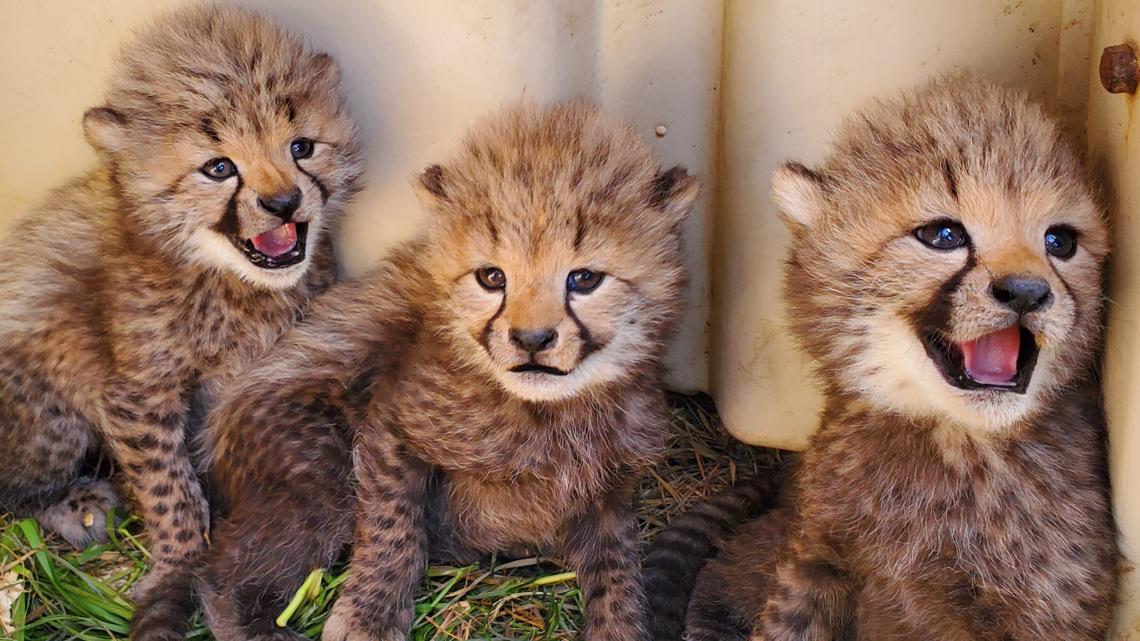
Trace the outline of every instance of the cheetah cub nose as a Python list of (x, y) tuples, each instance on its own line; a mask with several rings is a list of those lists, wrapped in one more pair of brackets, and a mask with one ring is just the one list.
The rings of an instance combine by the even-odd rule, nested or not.
[(1029, 276), (1007, 276), (992, 282), (991, 291), (995, 299), (1012, 310), (1022, 315), (1045, 308), (1052, 302), (1051, 286), (1042, 278)]
[(291, 219), (292, 215), (299, 207), (302, 198), (302, 194), (299, 188), (294, 187), (290, 190), (271, 195), (267, 198), (258, 197), (258, 202), (263, 209), (287, 222)]
[(539, 352), (549, 349), (554, 346), (557, 340), (557, 331), (551, 328), (533, 329), (518, 329), (512, 328), (509, 333), (511, 342), (532, 355)]

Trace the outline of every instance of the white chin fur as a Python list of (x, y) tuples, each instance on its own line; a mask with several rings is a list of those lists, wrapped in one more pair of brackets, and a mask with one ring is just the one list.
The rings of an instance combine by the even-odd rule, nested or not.
[(977, 433), (996, 435), (1007, 431), (1032, 411), (1050, 373), (1051, 356), (1045, 349), (1041, 352), (1031, 381), (1025, 394), (990, 390), (962, 390), (949, 384), (929, 357), (921, 341), (906, 322), (890, 314), (883, 314), (872, 318), (864, 319), (868, 332), (867, 344), (859, 350), (861, 354), (857, 364), (848, 372), (841, 374), (847, 384), (878, 405), (915, 418), (931, 418), (952, 423)]
[[(208, 266), (237, 274), (242, 280), (258, 287), (277, 290), (291, 288), (299, 282), (308, 269), (311, 259), (311, 252), (307, 249), (305, 257), (300, 263), (284, 268), (271, 270), (260, 268), (254, 265), (223, 235), (208, 229), (200, 228), (195, 231), (190, 239), (194, 258)], [(314, 247), (317, 228), (314, 224), (310, 224), (306, 243), (309, 248)]]

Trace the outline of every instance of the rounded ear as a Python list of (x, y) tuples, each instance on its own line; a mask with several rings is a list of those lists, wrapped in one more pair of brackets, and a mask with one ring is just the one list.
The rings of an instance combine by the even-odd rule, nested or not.
[(124, 115), (106, 106), (89, 109), (85, 113), (83, 119), (83, 126), (85, 135), (89, 143), (102, 155), (113, 156), (122, 151), (126, 143), (126, 133), (127, 121)]
[(341, 72), (340, 67), (333, 56), (323, 52), (314, 54), (312, 61), (314, 73), (319, 83), (335, 91), (339, 85), (341, 78)]
[(678, 224), (685, 219), (700, 191), (699, 181), (682, 166), (678, 165), (664, 171), (659, 172), (650, 185), (648, 200), (649, 206), (663, 212), (674, 224)]
[(808, 227), (819, 217), (824, 201), (824, 182), (821, 176), (800, 163), (790, 162), (780, 167), (775, 173), (772, 180), (772, 194), (784, 221), (790, 227)]
[(448, 201), (445, 172), (442, 166), (438, 164), (432, 164), (425, 168), (420, 174), (418, 180), (417, 191), (425, 198), (429, 201)]

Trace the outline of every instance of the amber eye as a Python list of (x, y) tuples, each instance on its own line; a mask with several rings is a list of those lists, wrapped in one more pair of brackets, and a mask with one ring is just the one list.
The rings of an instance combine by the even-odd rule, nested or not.
[(314, 148), (314, 144), (312, 140), (305, 138), (300, 138), (291, 142), (290, 149), (291, 154), (294, 159), (304, 159), (309, 157), (312, 155)]
[(567, 279), (567, 290), (580, 293), (589, 293), (595, 290), (602, 282), (604, 278), (604, 274), (586, 269), (578, 269), (569, 273)]
[(929, 247), (940, 250), (951, 250), (965, 246), (968, 241), (968, 236), (965, 229), (961, 224), (951, 220), (944, 219), (932, 222), (920, 227), (914, 231), (915, 236)]
[(200, 171), (208, 177), (217, 181), (222, 181), (237, 174), (237, 166), (229, 159), (224, 157), (220, 157), (209, 160), (200, 167)]
[(1070, 258), (1075, 254), (1077, 247), (1077, 232), (1068, 226), (1060, 225), (1049, 228), (1046, 232), (1044, 236), (1045, 245), (1047, 253), (1060, 259), (1065, 260)]
[(492, 266), (486, 266), (478, 268), (474, 273), (479, 284), (484, 288), (490, 291), (501, 290), (505, 288), (506, 282), (506, 278), (504, 272), (499, 268)]

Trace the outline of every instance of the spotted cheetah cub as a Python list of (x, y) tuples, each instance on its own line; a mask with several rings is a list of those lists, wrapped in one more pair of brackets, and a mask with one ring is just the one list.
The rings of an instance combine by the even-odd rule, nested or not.
[(45, 204), (20, 221), (0, 249), (0, 485), (0, 510), (34, 515), (77, 547), (105, 536), (105, 511), (117, 501), (107, 484), (80, 477), (85, 454), (101, 444), (110, 452), (133, 492), (149, 530), (154, 567), (141, 588), (133, 638), (150, 638), (147, 614), (190, 605), (189, 580), (177, 572), (204, 548), (208, 511), (189, 456), (191, 434), (212, 397), (238, 365), (270, 346), (335, 276), (328, 229), (356, 189), (361, 167), (355, 134), (338, 93), (338, 70), (330, 56), (308, 51), (301, 41), (264, 18), (229, 6), (199, 5), (161, 17), (122, 51), (103, 106), (89, 110), (83, 120), (85, 134), (100, 156), (100, 168), (56, 191)]
[(219, 639), (297, 639), (274, 628), (273, 619), (310, 569), (327, 565), (350, 538), (354, 543), (351, 573), (322, 637), (326, 640), (405, 639), (413, 621), (413, 596), (428, 558), (470, 561), (491, 552), (524, 549), (558, 552), (578, 574), (586, 600), (586, 637), (595, 641), (644, 637), (636, 524), (631, 511), (635, 482), (663, 448), (668, 418), (660, 383), (661, 359), (681, 306), (684, 275), (678, 229), (697, 194), (697, 181), (680, 168), (661, 171), (647, 147), (630, 128), (613, 122), (583, 102), (544, 109), (513, 107), (478, 124), (453, 162), (427, 168), (418, 183), (432, 214), (426, 238), (398, 251), (368, 278), (338, 288), (318, 302), (312, 315), (220, 402), (209, 421), (215, 440), (213, 472), (225, 502), (206, 573), (207, 611)]
[[(993, 641), (1052, 639), (1104, 640), (1114, 600), (1116, 555), (1105, 465), (1105, 428), (1094, 370), (1099, 349), (1103, 267), (1108, 249), (1105, 215), (1076, 156), (1063, 141), (1056, 124), (1022, 93), (969, 78), (943, 79), (898, 99), (877, 103), (847, 122), (829, 159), (816, 171), (792, 163), (777, 171), (772, 189), (793, 237), (784, 290), (793, 332), (814, 360), (827, 397), (819, 428), (801, 462), (787, 506), (747, 524), (702, 573), (689, 608), (687, 638), (779, 641), (833, 639)], [(689, 522), (687, 530), (668, 530), (647, 558), (647, 575), (654, 577), (653, 604), (664, 617), (686, 606), (669, 596), (683, 586), (668, 583), (670, 550), (685, 549), (687, 534), (703, 530)], [(658, 639), (680, 638), (677, 629), (663, 630)]]

